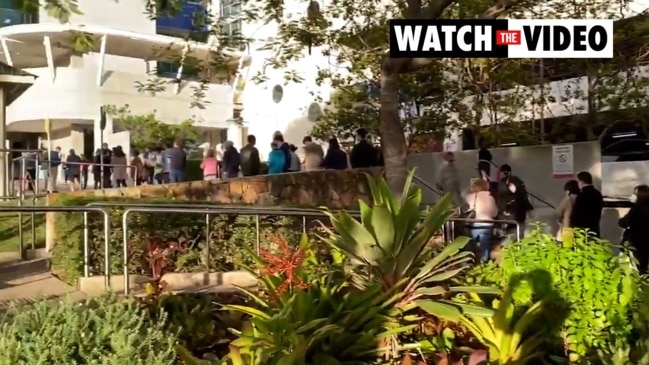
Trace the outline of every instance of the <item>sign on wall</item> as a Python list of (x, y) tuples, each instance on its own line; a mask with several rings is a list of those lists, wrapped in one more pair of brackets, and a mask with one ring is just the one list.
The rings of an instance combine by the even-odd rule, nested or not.
[(557, 179), (564, 178), (570, 178), (574, 176), (574, 156), (573, 145), (559, 145), (552, 147), (552, 160), (553, 178)]

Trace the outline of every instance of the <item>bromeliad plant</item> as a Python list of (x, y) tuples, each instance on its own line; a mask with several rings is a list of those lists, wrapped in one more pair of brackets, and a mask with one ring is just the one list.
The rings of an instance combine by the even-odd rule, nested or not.
[[(488, 318), (462, 315), (460, 322), (474, 334), (489, 350), (489, 359), (491, 364), (500, 365), (525, 365), (542, 354), (539, 350), (544, 341), (541, 332), (529, 336), (530, 328), (541, 319), (541, 312), (545, 309), (547, 302), (543, 300), (535, 302), (521, 317), (515, 319), (515, 309), (512, 303), (512, 290), (507, 287), (501, 299), (492, 300), (492, 306), (495, 311), (495, 315)], [(471, 294), (472, 299), (477, 303), (484, 305), (486, 303), (476, 294)]]
[(363, 290), (377, 283), (385, 293), (400, 287), (400, 297), (395, 305), (405, 312), (418, 307), (431, 315), (448, 320), (458, 321), (462, 313), (480, 316), (489, 316), (494, 313), (491, 309), (479, 306), (452, 301), (450, 297), (455, 292), (493, 292), (492, 288), (457, 286), (452, 281), (466, 270), (473, 260), (472, 253), (464, 250), (469, 238), (459, 238), (437, 253), (429, 243), (441, 230), (454, 211), (451, 197), (447, 195), (422, 217), (421, 213), (422, 191), (411, 183), (415, 173), (411, 170), (400, 198), (390, 189), (384, 177), (375, 181), (371, 176), (367, 177), (373, 200), (371, 206), (360, 200), (360, 222), (344, 211), (335, 214), (327, 210), (333, 229), (323, 227), (329, 237), (322, 238), (349, 259), (349, 274), (352, 285)]
[(260, 294), (242, 289), (254, 302), (254, 306), (226, 305), (223, 309), (247, 314), (251, 318), (249, 324), (241, 331), (233, 331), (240, 337), (231, 343), (231, 352), (226, 358), (209, 362), (193, 359), (181, 348), (180, 353), (187, 364), (308, 365), (374, 364), (395, 349), (386, 347), (388, 337), (412, 330), (416, 325), (402, 326), (398, 320), (399, 311), (394, 309), (395, 302), (399, 300), (398, 287), (385, 292), (379, 285), (369, 286), (362, 290), (352, 287), (336, 273), (323, 273), (318, 270), (313, 271), (311, 266), (316, 264), (317, 258), (310, 249), (308, 239), (304, 236), (298, 248), (294, 250), (279, 238), (277, 244), (279, 251), (275, 253), (267, 252), (260, 256), (251, 253), (258, 267), (248, 269), (251, 273), (256, 274), (262, 289)]

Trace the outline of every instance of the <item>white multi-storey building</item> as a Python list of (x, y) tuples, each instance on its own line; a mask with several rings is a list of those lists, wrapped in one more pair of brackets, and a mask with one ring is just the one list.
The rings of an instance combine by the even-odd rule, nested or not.
[[(261, 40), (273, 36), (277, 26), (243, 23), (241, 19), (241, 3), (237, 0), (225, 0), (204, 6), (202, 1), (187, 4), (181, 14), (172, 19), (152, 19), (143, 11), (144, 1), (80, 0), (79, 7), (84, 14), (72, 16), (69, 24), (61, 24), (43, 9), (30, 14), (13, 8), (13, 0), (0, 0), (0, 61), (37, 76), (34, 84), (6, 109), (6, 134), (12, 148), (36, 148), (45, 135), (45, 120), (51, 121), (51, 145), (88, 153), (99, 147), (101, 138), (112, 145), (128, 146), (128, 131), (122, 131), (110, 118), (102, 135), (99, 126), (99, 110), (102, 105), (128, 106), (133, 115), (156, 111), (158, 119), (168, 123), (179, 123), (189, 118), (200, 121), (195, 125), (204, 130), (203, 141), (213, 146), (227, 139), (239, 146), (244, 145), (247, 134), (256, 134), (262, 154), (267, 151), (274, 131), (282, 131), (289, 143), (299, 144), (320, 112), (318, 98), (329, 99), (328, 88), (315, 86), (317, 65), (326, 66), (329, 60), (316, 51), (302, 59), (297, 68), (304, 81), (300, 83), (286, 83), (282, 72), (269, 67), (267, 60), (273, 57), (270, 51), (256, 51), (261, 43), (253, 41), (246, 49), (227, 52), (233, 72), (242, 71), (236, 78), (212, 76), (204, 97), (204, 109), (190, 108), (193, 91), (200, 84), (166, 62), (170, 53), (177, 55), (189, 48), (190, 57), (210, 63), (215, 48), (212, 39), (193, 43), (187, 48), (183, 38), (192, 26), (192, 18), (196, 12), (209, 11), (229, 24), (223, 31), (239, 32), (246, 38)], [(94, 45), (89, 52), (75, 53), (72, 37), (77, 31), (93, 35)], [(169, 82), (163, 91), (143, 92), (135, 87), (153, 78)], [(267, 82), (254, 83), (247, 80), (260, 71), (267, 75)], [(300, 17), (306, 8), (291, 15)], [(243, 121), (243, 126), (231, 122), (238, 119)]]
[[(163, 63), (172, 54), (181, 54), (188, 49), (188, 56), (208, 63), (214, 56), (207, 43), (193, 42), (189, 48), (183, 38), (164, 35), (175, 31), (146, 15), (141, 1), (82, 0), (78, 3), (84, 15), (73, 16), (68, 24), (61, 24), (43, 10), (30, 14), (11, 8), (12, 1), (2, 0), (0, 4), (0, 40), (1, 44), (0, 61), (38, 76), (32, 86), (6, 109), (6, 135), (13, 148), (36, 148), (45, 131), (45, 120), (50, 120), (52, 145), (61, 147), (65, 151), (70, 148), (89, 154), (100, 145), (99, 110), (102, 105), (127, 106), (133, 114), (143, 114), (155, 111), (159, 119), (167, 123), (179, 123), (190, 118), (200, 121), (196, 125), (204, 131), (203, 139), (215, 145), (229, 127), (233, 112), (232, 86), (215, 78), (205, 91), (205, 109), (190, 108), (193, 91), (199, 82), (181, 77), (182, 73)], [(102, 138), (111, 145), (120, 144), (128, 148), (128, 136), (109, 118)], [(92, 35), (94, 45), (89, 52), (77, 53), (72, 43), (73, 35), (79, 32)], [(139, 92), (135, 85), (145, 83), (152, 78), (159, 78), (161, 83), (167, 82), (166, 88), (154, 92)], [(249, 56), (235, 52), (227, 52), (234, 71), (242, 58), (245, 62)], [(183, 20), (166, 19), (166, 23), (172, 26), (179, 25), (178, 34), (182, 34)]]

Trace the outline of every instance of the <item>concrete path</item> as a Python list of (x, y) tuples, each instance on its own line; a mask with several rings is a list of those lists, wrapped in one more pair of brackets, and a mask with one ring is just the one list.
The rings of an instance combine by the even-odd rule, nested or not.
[(31, 303), (39, 299), (45, 298), (50, 299), (63, 299), (68, 297), (74, 300), (80, 300), (86, 297), (84, 294), (54, 277), (50, 274), (48, 260), (44, 259), (38, 259), (25, 261), (21, 261), (17, 253), (2, 253), (0, 256), (0, 309), (6, 308), (13, 305), (16, 306)]

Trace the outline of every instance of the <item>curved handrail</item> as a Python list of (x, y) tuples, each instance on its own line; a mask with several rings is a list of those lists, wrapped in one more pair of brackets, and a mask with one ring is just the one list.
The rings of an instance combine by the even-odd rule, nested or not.
[[(536, 200), (553, 209), (557, 208), (551, 203), (539, 197), (538, 195), (534, 194), (528, 190), (527, 193), (529, 196)], [(489, 161), (491, 165), (499, 169), (500, 167), (499, 165), (492, 161)]]
[(424, 180), (420, 177), (414, 173), (413, 178), (416, 182), (421, 184), (428, 189), (440, 197), (443, 197), (445, 194)]

